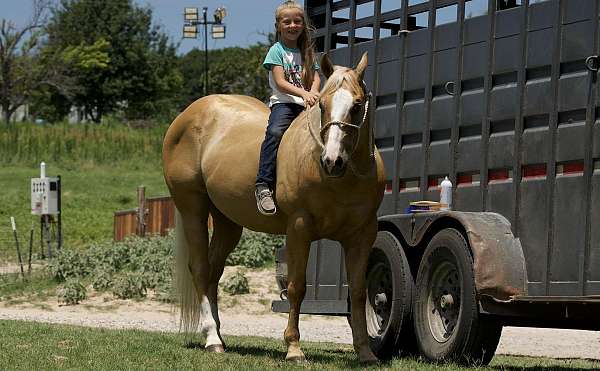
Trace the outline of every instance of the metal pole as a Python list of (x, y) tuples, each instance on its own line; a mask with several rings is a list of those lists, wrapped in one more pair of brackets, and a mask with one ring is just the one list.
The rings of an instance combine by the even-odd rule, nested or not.
[(41, 259), (45, 259), (44, 248), (44, 240), (45, 232), (44, 234), (45, 222), (45, 217), (46, 216), (42, 215), (40, 217), (40, 257)]
[(145, 188), (144, 186), (139, 186), (137, 192), (138, 199), (137, 222), (137, 229), (136, 234), (141, 237), (145, 237), (146, 222), (145, 217), (146, 211)]
[(208, 84), (208, 70), (209, 72), (208, 65), (208, 49), (207, 42), (208, 44), (207, 25), (207, 7), (203, 7), (203, 20), (204, 28), (205, 44), (204, 42), (205, 50), (205, 96), (208, 96), (209, 89)]
[(62, 193), (61, 186), (61, 177), (62, 176), (58, 175), (57, 188), (57, 193), (58, 223), (58, 228), (57, 245), (57, 249), (59, 252), (62, 248), (62, 221), (61, 194)]
[(51, 223), (53, 223), (54, 222), (51, 215), (45, 215), (45, 231), (47, 250), (47, 257), (52, 260), (53, 256), (51, 242), (51, 231), (50, 233)]
[(28, 272), (30, 275), (32, 268), (32, 252), (33, 248), (34, 228), (34, 224), (32, 221), (30, 233), (29, 248), (28, 267)]
[(14, 217), (11, 216), (10, 219), (16, 246), (17, 254), (20, 267), (21, 274), (24, 279), (24, 271), (22, 258), (19, 246), (19, 243), (16, 228)]

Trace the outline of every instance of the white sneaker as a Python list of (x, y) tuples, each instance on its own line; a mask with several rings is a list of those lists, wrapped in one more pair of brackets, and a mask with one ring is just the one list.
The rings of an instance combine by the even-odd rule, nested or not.
[(276, 206), (273, 198), (273, 194), (271, 190), (267, 187), (262, 185), (258, 185), (255, 191), (255, 195), (258, 209), (261, 214), (268, 216), (274, 215), (276, 212)]

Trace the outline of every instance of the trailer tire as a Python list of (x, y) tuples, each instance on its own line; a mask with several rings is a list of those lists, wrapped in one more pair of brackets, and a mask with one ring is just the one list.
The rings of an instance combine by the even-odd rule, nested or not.
[(406, 257), (401, 244), (392, 233), (385, 231), (379, 231), (369, 258), (366, 283), (367, 289), (366, 312), (367, 328), (370, 346), (375, 355), (381, 359), (389, 359), (400, 354), (414, 354), (416, 350), (414, 330), (412, 323), (412, 302), (414, 295), (414, 280)]
[(455, 229), (447, 228), (437, 233), (429, 243), (423, 255), (417, 276), (414, 309), (414, 326), (420, 352), (427, 358), (433, 361), (450, 360), (469, 365), (477, 364), (486, 366), (491, 360), (498, 345), (502, 329), (502, 325), (497, 319), (480, 314), (474, 278), (473, 261), (468, 244), (462, 234)]

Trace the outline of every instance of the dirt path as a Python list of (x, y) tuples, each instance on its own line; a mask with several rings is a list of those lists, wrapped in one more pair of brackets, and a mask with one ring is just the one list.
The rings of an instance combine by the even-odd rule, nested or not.
[[(10, 305), (0, 302), (0, 320), (20, 320), (111, 328), (132, 328), (156, 331), (178, 332), (177, 314), (172, 312), (171, 306), (151, 300), (140, 302), (128, 300), (115, 300), (106, 295), (99, 295), (92, 293), (91, 297), (78, 306), (61, 306), (54, 301)], [(281, 339), (287, 322), (287, 316), (283, 314), (275, 314), (270, 311), (270, 301), (278, 298), (271, 270), (248, 272), (251, 290), (250, 294), (238, 296), (223, 295), (220, 303), (221, 311), (222, 333), (226, 335), (253, 335)], [(540, 356), (556, 358), (583, 358), (600, 360), (600, 332), (548, 329), (506, 327), (503, 332), (497, 354)], [(345, 318), (301, 315), (300, 328), (303, 340), (351, 343), (351, 332)], [(225, 274), (231, 274), (233, 270), (228, 268)]]

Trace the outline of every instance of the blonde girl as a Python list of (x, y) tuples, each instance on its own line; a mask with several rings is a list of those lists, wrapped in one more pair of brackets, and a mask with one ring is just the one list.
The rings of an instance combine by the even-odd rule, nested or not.
[(287, 1), (277, 7), (275, 14), (276, 42), (269, 50), (262, 65), (269, 71), (269, 84), (272, 91), (269, 104), (271, 111), (264, 140), (261, 146), (259, 169), (257, 174), (255, 195), (259, 212), (265, 215), (272, 215), (276, 213), (276, 207), (273, 197), (273, 191), (276, 175), (276, 160), (278, 147), (284, 133), (301, 111), (317, 103), (320, 84), (320, 78), (317, 71), (319, 67), (315, 60), (311, 36), (311, 27), (302, 6), (294, 1)]

